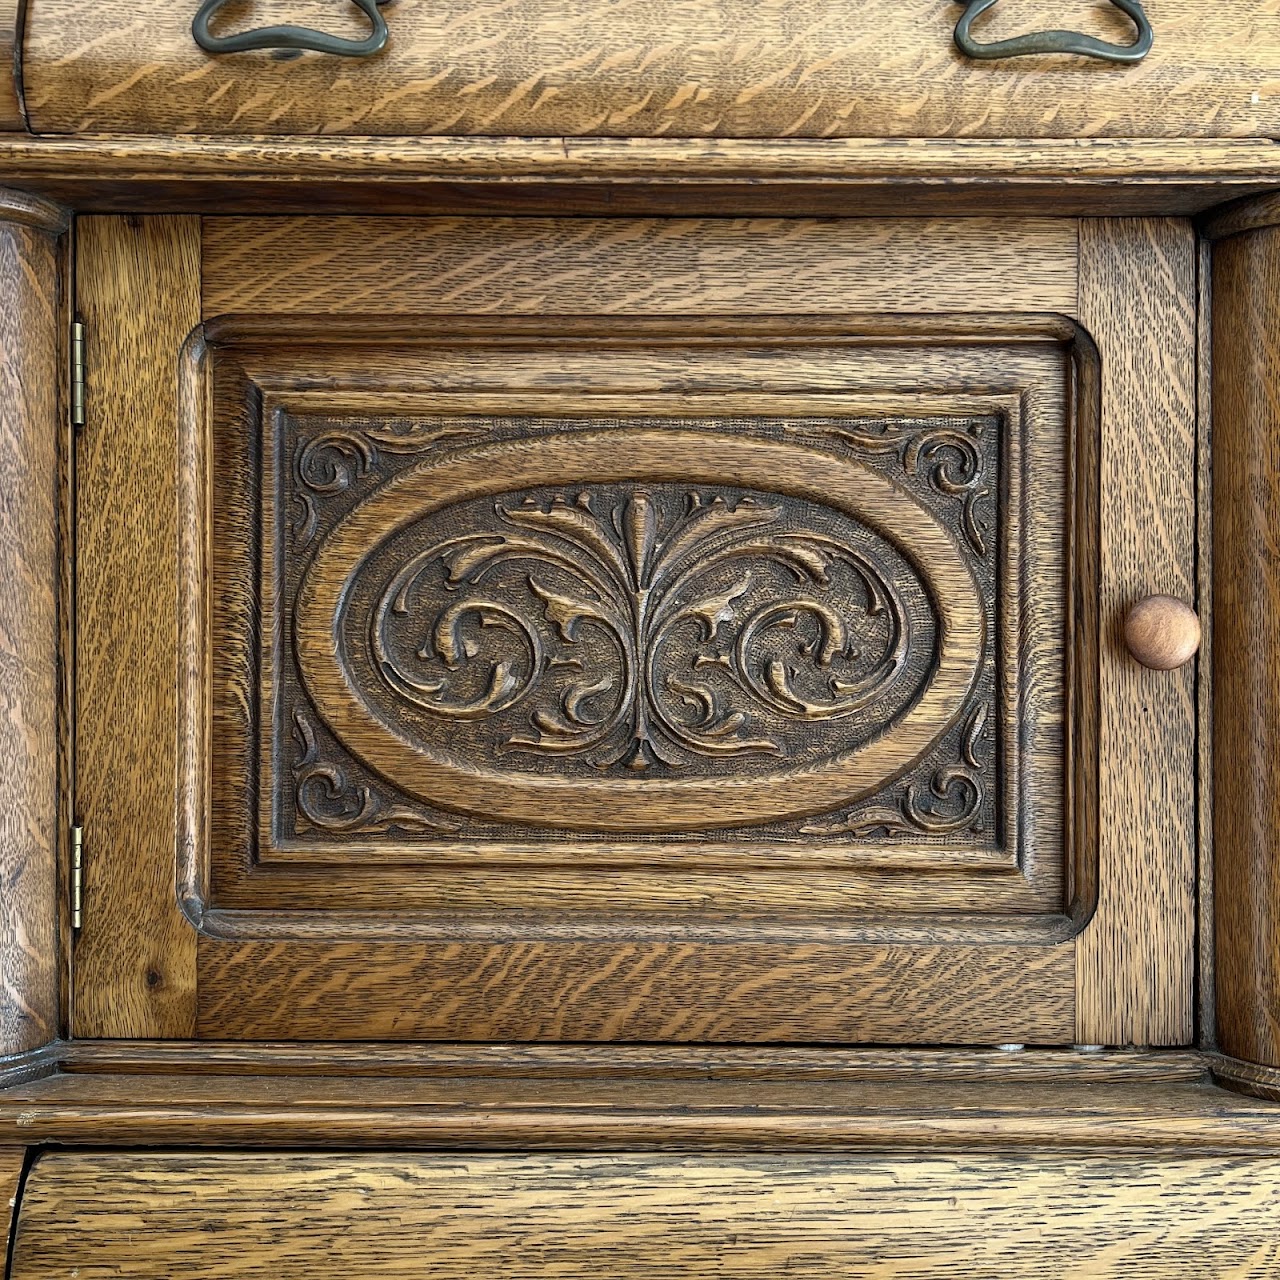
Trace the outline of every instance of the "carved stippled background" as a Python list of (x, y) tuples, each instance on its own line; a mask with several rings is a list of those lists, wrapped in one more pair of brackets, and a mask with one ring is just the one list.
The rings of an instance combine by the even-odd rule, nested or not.
[[(781, 493), (735, 487), (627, 482), (522, 489), (445, 506), (369, 548), (343, 603), (341, 630), (343, 670), (376, 715), (425, 750), (516, 775), (524, 771), (589, 777), (770, 774), (830, 757), (883, 731), (912, 704), (936, 663), (938, 616), (910, 562), (891, 540), (831, 506)], [(416, 842), (451, 835), (567, 839), (564, 832), (490, 824), (425, 806), (360, 764), (316, 715), (294, 664), (293, 608), (300, 583), (318, 547), (345, 516), (390, 479), (419, 461), (484, 442), (557, 432), (657, 425), (624, 421), (471, 417), (372, 420), (277, 415), (276, 527), (266, 532), (282, 571), (277, 605), (283, 656), (269, 725), (273, 824), (279, 842), (338, 841), (381, 833)], [(942, 419), (664, 419), (662, 425), (785, 440), (860, 459), (909, 489), (952, 534), (970, 562), (995, 636), (1001, 419), (993, 415)], [(885, 840), (1000, 847), (1001, 758), (991, 641), (979, 681), (961, 718), (905, 777), (850, 809), (800, 821), (709, 833), (728, 839)]]

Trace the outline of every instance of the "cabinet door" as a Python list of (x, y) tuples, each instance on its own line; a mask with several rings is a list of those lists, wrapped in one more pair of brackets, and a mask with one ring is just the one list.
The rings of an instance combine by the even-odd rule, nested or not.
[[(1182, 1041), (1189, 1032), (1193, 819), (1191, 673), (1144, 673), (1117, 647), (1116, 614), (1130, 589), (1184, 589), (1192, 551), (1192, 244), (1182, 224), (965, 223), (91, 219), (81, 230), (79, 295), (98, 354), (80, 481), (80, 801), (90, 865), (75, 988), (78, 1033), (226, 1038), (963, 1042)], [(1134, 803), (1126, 788), (1146, 760), (1164, 776), (1165, 804)], [(1013, 283), (992, 281), (992, 254), (1022, 266)], [(1163, 454), (1154, 488), (1135, 456)], [(1161, 349), (1163, 382), (1141, 367)]]

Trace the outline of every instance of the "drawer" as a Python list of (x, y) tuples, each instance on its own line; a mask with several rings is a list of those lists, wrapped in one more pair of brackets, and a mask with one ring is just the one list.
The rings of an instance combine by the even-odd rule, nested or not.
[(1274, 1163), (1256, 1159), (1038, 1155), (863, 1156), (340, 1155), (251, 1153), (51, 1153), (40, 1156), (27, 1177), (12, 1255), (13, 1280), (40, 1280), (50, 1276), (166, 1278), (178, 1271), (193, 1277), (409, 1277), (539, 1277), (700, 1275), (763, 1276), (1034, 1277), (1047, 1275), (1233, 1277), (1270, 1275), (1277, 1264), (1280, 1188)]
[[(293, 59), (259, 51), (211, 56), (197, 47), (190, 31), (198, 0), (140, 7), (125, 0), (32, 0), (27, 9), (23, 73), (28, 120), (34, 133), (291, 134), (744, 138), (966, 137), (1267, 138), (1280, 135), (1280, 28), (1270, 7), (1251, 0), (1148, 0), (1155, 45), (1142, 63), (1125, 66), (1057, 55), (978, 63), (961, 57), (952, 39), (960, 8), (949, 0), (818, 0), (764, 5), (748, 0), (706, 0), (674, 5), (577, 0), (474, 4), (469, 0), (399, 0), (384, 13), (391, 36), (383, 52), (362, 60), (309, 52)], [(1100, 3), (1007, 0), (978, 21), (975, 35), (994, 40), (1042, 28), (1073, 28), (1123, 45), (1131, 42), (1135, 28), (1119, 9)], [(368, 28), (358, 11), (327, 0), (293, 0), (287, 5), (235, 6), (217, 32), (289, 19), (346, 36), (362, 36)]]
[(1194, 240), (1186, 223), (1051, 220), (821, 221), (88, 218), (79, 224), (78, 295), (95, 355), (79, 464), (79, 797), (89, 861), (72, 1022), (77, 1035), (335, 1040), (1186, 1043), (1191, 1025), (1195, 670), (1146, 671), (1119, 640), (1124, 609), (1151, 590), (1189, 596), (1194, 534)]

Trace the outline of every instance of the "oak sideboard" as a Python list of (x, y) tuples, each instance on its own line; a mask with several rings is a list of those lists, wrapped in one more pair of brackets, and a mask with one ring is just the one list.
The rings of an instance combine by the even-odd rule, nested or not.
[(0, 1216), (7, 1278), (594, 1277), (1280, 1277), (1280, 5), (1272, 0), (599, 0), (0, 0)]

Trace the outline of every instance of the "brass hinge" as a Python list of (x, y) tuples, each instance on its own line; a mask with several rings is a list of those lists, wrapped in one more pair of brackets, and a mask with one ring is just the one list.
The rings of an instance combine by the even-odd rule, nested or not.
[(71, 326), (70, 409), (71, 426), (82, 429), (86, 422), (85, 410), (86, 388), (85, 324), (80, 321), (74, 321)]
[(83, 826), (78, 825), (71, 827), (71, 926), (74, 932), (81, 929), (83, 917)]

